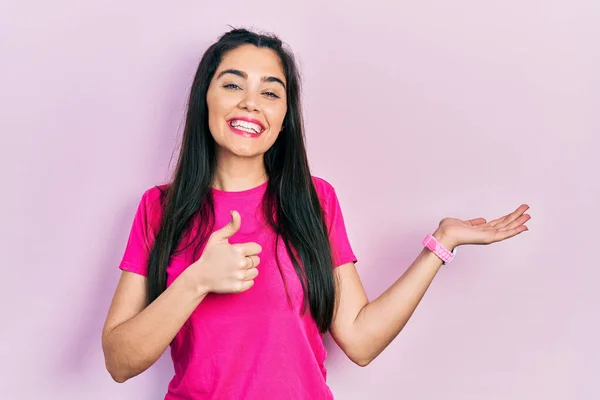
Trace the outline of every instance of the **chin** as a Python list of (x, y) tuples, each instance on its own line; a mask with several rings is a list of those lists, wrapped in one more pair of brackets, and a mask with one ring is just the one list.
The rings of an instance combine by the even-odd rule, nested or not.
[(237, 147), (239, 148), (229, 148), (225, 150), (230, 154), (236, 157), (247, 158), (251, 158), (261, 156), (264, 154), (264, 151), (259, 150), (254, 148), (241, 148)]
[(261, 141), (263, 143), (243, 143), (245, 144), (235, 143), (237, 145), (227, 146), (226, 151), (235, 156), (240, 157), (244, 157), (248, 158), (262, 156), (270, 148), (264, 146), (267, 144)]

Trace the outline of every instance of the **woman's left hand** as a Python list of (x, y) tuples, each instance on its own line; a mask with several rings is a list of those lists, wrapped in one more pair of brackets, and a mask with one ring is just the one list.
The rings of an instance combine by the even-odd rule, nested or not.
[(524, 213), (529, 209), (529, 205), (523, 204), (511, 213), (492, 221), (488, 222), (483, 218), (477, 218), (464, 221), (454, 218), (444, 218), (440, 223), (435, 236), (439, 238), (443, 238), (443, 242), (447, 243), (450, 249), (460, 245), (471, 244), (489, 244), (501, 241), (515, 236), (529, 229), (524, 224), (532, 217)]

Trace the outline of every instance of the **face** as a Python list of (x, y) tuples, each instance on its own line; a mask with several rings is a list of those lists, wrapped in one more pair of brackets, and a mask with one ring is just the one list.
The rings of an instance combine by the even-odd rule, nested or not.
[(224, 56), (209, 86), (207, 97), (210, 131), (218, 146), (220, 152), (226, 152), (241, 157), (253, 157), (262, 156), (273, 144), (279, 135), (287, 109), (287, 104), (284, 73), (278, 56), (273, 50), (247, 45), (243, 45), (231, 51)]

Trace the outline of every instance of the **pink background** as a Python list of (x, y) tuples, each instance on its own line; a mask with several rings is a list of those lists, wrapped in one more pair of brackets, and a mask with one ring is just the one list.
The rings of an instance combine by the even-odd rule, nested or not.
[(0, 1), (0, 154), (2, 177), (1, 263), (0, 392), (1, 399), (162, 399), (172, 370), (168, 357), (163, 357), (150, 371), (122, 385), (112, 382), (104, 367), (99, 335), (119, 273), (117, 269), (137, 202), (145, 189), (167, 179), (175, 143), (181, 133), (187, 92), (201, 53), (232, 23), (277, 32), (297, 53), (305, 79), (304, 94), (309, 152), (314, 174), (329, 180), (337, 189), (366, 291), (374, 299), (400, 275), (421, 250), (420, 240), (445, 216), (496, 218), (527, 202), (533, 216), (528, 233), (497, 245), (460, 247), (456, 261), (440, 272), (407, 327), (380, 357), (364, 370), (350, 363), (327, 337), (329, 383), (337, 399), (457, 399), (599, 399), (600, 353), (598, 231), (600, 123), (600, 7), (598, 1), (422, 1), (316, 2), (254, 1), (201, 2), (95, 1)]

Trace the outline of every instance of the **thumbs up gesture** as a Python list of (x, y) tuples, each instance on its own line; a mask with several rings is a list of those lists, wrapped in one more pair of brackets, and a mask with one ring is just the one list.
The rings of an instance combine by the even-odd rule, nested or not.
[(238, 231), (241, 225), (241, 217), (237, 211), (231, 211), (231, 221), (222, 228), (212, 233), (199, 260), (198, 260), (187, 269), (194, 269), (199, 283), (205, 292), (222, 293), (240, 293), (251, 288), (258, 273), (257, 267), (260, 262), (258, 255), (262, 249), (258, 243), (251, 242), (236, 244), (230, 244), (228, 239)]

